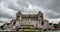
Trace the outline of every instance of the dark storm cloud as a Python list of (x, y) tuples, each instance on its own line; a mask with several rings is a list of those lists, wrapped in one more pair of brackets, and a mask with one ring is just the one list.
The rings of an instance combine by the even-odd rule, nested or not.
[[(50, 18), (60, 18), (60, 17), (57, 16), (60, 16), (60, 15), (56, 15), (52, 14), (54, 12), (59, 13), (60, 13), (60, 8), (59, 10), (60, 6), (60, 0), (0, 0), (0, 2), (4, 1), (2, 2), (7, 3), (9, 9), (13, 9), (17, 11), (23, 10), (22, 11), (22, 12), (26, 12), (28, 11), (24, 10), (24, 6), (25, 8), (29, 7), (29, 4), (33, 5), (31, 6), (36, 6), (44, 8), (48, 10), (50, 10), (54, 11), (49, 13), (47, 11), (46, 13), (49, 19)], [(8, 15), (7, 14), (8, 18), (13, 18), (11, 17)], [(1, 17), (2, 15), (4, 18), (4, 15), (2, 14), (3, 15), (0, 14)], [(32, 10), (33, 9), (29, 10), (31, 13)], [(5, 17), (6, 17), (6, 16), (5, 15)]]
[(13, 17), (10, 16), (5, 14), (0, 14), (0, 17), (4, 17), (12, 19)]
[(0, 11), (0, 17), (3, 17), (12, 19), (13, 17), (10, 16), (6, 13)]
[(51, 13), (47, 13), (47, 15), (49, 19), (51, 18), (55, 19), (53, 18), (60, 18), (60, 14)]
[(24, 12), (29, 12), (29, 13), (34, 10), (32, 10), (32, 9), (28, 11), (24, 10), (24, 6), (25, 8), (29, 7), (29, 4), (33, 5), (31, 6), (36, 6), (44, 8), (48, 10), (52, 10), (53, 12), (48, 13), (46, 10), (46, 16), (47, 14), (48, 18), (60, 18), (59, 16), (60, 16), (60, 15), (56, 15), (51, 13), (55, 12), (59, 14), (60, 12), (60, 0), (17, 0), (16, 2), (12, 1), (12, 3), (8, 2), (7, 1), (7, 0), (4, 2), (8, 3), (8, 8), (13, 9), (17, 11), (23, 10), (21, 11)]
[[(52, 12), (48, 13), (47, 14), (48, 18), (60, 18), (60, 4), (60, 0), (49, 0), (52, 1), (50, 4), (47, 2), (48, 4), (42, 7), (46, 8), (44, 9), (52, 10)], [(59, 15), (56, 15), (54, 12), (58, 13)], [(53, 13), (54, 13), (54, 14), (53, 15)]]
[[(0, 0), (0, 17), (4, 17), (9, 19), (10, 18), (11, 19), (16, 17), (15, 15), (17, 11), (27, 12), (26, 13), (34, 13), (38, 11), (41, 10), (42, 12), (45, 12), (46, 16), (48, 16), (47, 18), (50, 19), (53, 18), (54, 20), (55, 18), (60, 18), (60, 0)], [(50, 12), (48, 12), (49, 10)], [(46, 9), (46, 10), (43, 9)], [(41, 8), (42, 8), (42, 9)], [(43, 10), (43, 11), (42, 10)], [(47, 11), (46, 11), (47, 10)]]

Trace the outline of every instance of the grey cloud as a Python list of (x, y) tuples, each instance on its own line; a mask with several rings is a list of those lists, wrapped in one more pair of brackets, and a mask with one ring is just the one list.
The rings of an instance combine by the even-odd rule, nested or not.
[[(20, 0), (18, 0), (18, 2), (19, 4), (24, 3), (28, 3), (27, 2), (32, 4), (33, 5), (38, 5), (44, 2), (42, 1), (44, 0), (23, 0), (21, 3)], [(27, 4), (25, 4), (25, 5), (26, 5)]]
[(3, 12), (0, 10), (0, 17), (3, 17), (12, 19), (14, 17), (9, 16), (8, 14)]
[[(35, 11), (36, 13), (37, 9), (36, 11), (34, 10), (30, 10), (28, 11), (24, 10), (24, 6), (26, 9), (29, 5), (29, 2), (32, 6), (36, 6), (44, 8), (48, 10), (52, 10), (53, 12), (48, 13), (47, 11), (45, 12), (49, 19), (50, 18), (60, 18), (59, 15), (60, 17), (60, 15), (51, 14), (55, 12), (59, 14), (60, 14), (60, 0), (16, 0), (18, 1), (14, 0), (17, 2), (11, 1), (13, 2), (9, 2), (9, 0), (3, 0), (3, 1), (8, 4), (8, 8), (11, 9), (13, 9), (17, 11), (21, 11), (22, 9), (22, 12), (27, 12), (32, 13), (30, 12)], [(0, 14), (1, 18), (3, 15), (3, 17), (12, 18), (14, 18), (7, 15), (5, 16), (4, 14)], [(34, 13), (35, 12), (33, 12), (33, 13)], [(1, 1), (2, 1), (2, 0), (1, 0)]]
[(6, 14), (0, 14), (0, 17), (4, 17), (12, 19), (14, 18)]
[[(48, 18), (60, 18), (59, 15), (60, 17), (60, 15), (51, 14), (54, 12), (59, 13), (60, 13), (60, 8), (59, 10), (60, 6), (60, 0), (20, 0), (22, 1), (19, 0), (15, 3), (18, 3), (16, 5), (12, 4), (9, 4), (9, 8), (19, 11), (22, 10), (22, 12), (29, 12), (29, 13), (35, 10), (30, 11), (32, 10), (28, 11), (24, 10), (24, 7), (28, 7), (29, 4), (28, 3), (32, 4), (31, 5), (40, 7), (50, 10), (54, 11), (50, 13), (49, 14), (46, 10), (46, 16), (47, 14)], [(20, 6), (17, 6), (18, 5)]]
[(0, 23), (5, 23), (5, 22), (0, 20)]
[(60, 15), (58, 15), (51, 13), (47, 13), (47, 15), (49, 19), (51, 18), (55, 19), (53, 18), (60, 18)]
[[(43, 5), (42, 6), (42, 7), (48, 10), (52, 10), (53, 12), (48, 13), (46, 10), (46, 16), (47, 14), (48, 18), (55, 18), (53, 19), (58, 18), (60, 18), (60, 4), (60, 0), (50, 0), (46, 1), (47, 2)], [(59, 14), (59, 15), (53, 14), (55, 12)]]
[[(43, 12), (45, 12), (46, 17), (47, 16), (48, 19), (51, 19), (50, 22), (52, 19), (50, 18), (57, 19), (58, 18), (60, 19), (60, 0), (0, 0), (0, 5), (2, 5), (0, 6), (1, 9), (0, 9), (0, 17), (8, 18), (6, 19), (8, 23), (8, 21), (10, 21), (10, 20), (7, 20), (7, 19), (11, 19), (17, 17), (15, 16), (16, 11), (22, 11), (23, 13), (26, 12), (26, 13), (34, 13), (39, 11), (39, 9), (41, 9), (41, 8), (46, 9), (46, 10), (43, 10)], [(0, 20), (0, 23), (4, 23), (4, 21)], [(29, 9), (29, 5), (30, 5), (30, 10), (28, 10)], [(6, 10), (9, 12), (6, 12)], [(3, 3), (1, 4), (2, 1)], [(6, 10), (4, 10), (6, 8)], [(46, 10), (48, 10), (47, 12)], [(51, 12), (50, 10), (52, 10)], [(49, 10), (50, 12), (48, 12)], [(1, 7), (1, 6), (3, 6)], [(33, 7), (31, 8), (31, 7)], [(42, 7), (40, 8), (40, 7)], [(2, 7), (3, 7), (3, 8)], [(36, 8), (37, 7), (37, 8)], [(34, 8), (34, 9), (33, 9)], [(3, 19), (3, 18), (2, 18)], [(60, 21), (60, 20), (59, 21)]]

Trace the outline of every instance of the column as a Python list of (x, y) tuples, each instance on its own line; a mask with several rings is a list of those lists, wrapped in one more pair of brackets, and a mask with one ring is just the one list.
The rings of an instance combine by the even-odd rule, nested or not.
[(22, 18), (20, 15), (20, 22)]
[(42, 25), (41, 24), (42, 20), (40, 16), (38, 16), (39, 23), (38, 21), (39, 25), (40, 29)]

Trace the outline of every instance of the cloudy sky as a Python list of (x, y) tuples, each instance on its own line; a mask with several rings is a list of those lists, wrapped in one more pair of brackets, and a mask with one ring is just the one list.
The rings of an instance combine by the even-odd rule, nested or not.
[(21, 11), (23, 13), (38, 13), (36, 12), (40, 11), (44, 13), (44, 19), (48, 19), (50, 21), (48, 22), (58, 23), (60, 20), (60, 0), (0, 0), (0, 21), (1, 25), (6, 22), (10, 22), (11, 19), (15, 19), (16, 18), (15, 14), (19, 11)]

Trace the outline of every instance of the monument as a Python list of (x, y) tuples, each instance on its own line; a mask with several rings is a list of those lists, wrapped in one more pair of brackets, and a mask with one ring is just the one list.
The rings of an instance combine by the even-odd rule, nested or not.
[(44, 24), (44, 20), (43, 22), (44, 18), (43, 20), (43, 14), (40, 10), (37, 14), (23, 14), (19, 11), (16, 15), (16, 19), (15, 23), (12, 24), (16, 24), (13, 26), (16, 28), (24, 28), (22, 29), (27, 28), (25, 29), (30, 28), (43, 28)]
[[(13, 20), (12, 18), (11, 23), (10, 22), (8, 26), (7, 23), (4, 25), (3, 24), (3, 29), (7, 29), (8, 31), (8, 29), (12, 30), (25, 29), (42, 29), (46, 27), (47, 29), (48, 25), (48, 21), (43, 18), (43, 14), (40, 10), (37, 14), (23, 14), (19, 11), (20, 12), (16, 13), (16, 19)], [(7, 26), (7, 27), (6, 28), (6, 26)]]

